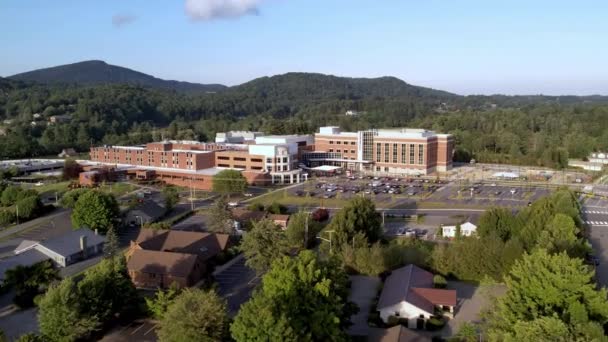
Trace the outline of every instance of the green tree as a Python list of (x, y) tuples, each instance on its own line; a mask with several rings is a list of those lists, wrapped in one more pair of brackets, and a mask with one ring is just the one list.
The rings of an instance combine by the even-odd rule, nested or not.
[(372, 243), (380, 239), (383, 233), (382, 230), (380, 214), (376, 211), (374, 203), (370, 199), (361, 197), (356, 197), (340, 210), (336, 214), (327, 227), (327, 231), (333, 231), (333, 239), (332, 244), (339, 249), (346, 244), (351, 243), (353, 239), (359, 232), (366, 238), (368, 242)]
[(152, 314), (154, 318), (158, 319), (162, 319), (167, 309), (174, 301), (178, 296), (181, 292), (177, 284), (173, 282), (170, 287), (166, 290), (158, 290), (153, 298), (146, 297), (145, 300), (148, 311)]
[(12, 186), (9, 186), (4, 189), (0, 198), (0, 203), (4, 206), (10, 206), (16, 203), (19, 195), (23, 190), (21, 187), (10, 185)]
[(39, 215), (41, 211), (43, 206), (38, 195), (34, 195), (36, 196), (32, 196), (18, 200), (15, 205), (18, 211), (18, 217), (22, 219), (30, 219), (34, 218)]
[(225, 196), (220, 196), (214, 203), (209, 215), (208, 229), (210, 232), (230, 234), (234, 233), (234, 221), (231, 209), (229, 207), (227, 199)]
[(437, 288), (446, 288), (447, 286), (447, 281), (443, 276), (439, 275), (434, 275), (433, 280), (434, 286)]
[(298, 247), (303, 249), (311, 247), (315, 244), (316, 236), (321, 230), (321, 225), (312, 219), (310, 214), (306, 212), (300, 212), (290, 216), (287, 228), (285, 233), (291, 246)]
[(584, 257), (586, 253), (590, 251), (584, 242), (578, 238), (579, 230), (576, 226), (574, 221), (569, 215), (558, 213), (553, 218), (547, 225), (545, 229), (540, 234), (537, 245), (539, 248), (543, 248), (552, 253), (564, 251), (568, 252), (570, 256)]
[(247, 182), (244, 176), (237, 170), (227, 169), (221, 171), (212, 177), (212, 187), (213, 191), (222, 194), (243, 193), (247, 186)]
[(462, 238), (461, 225), (459, 224), (457, 224), (455, 228), (455, 237), (456, 239), (460, 239)]
[(232, 336), (237, 342), (246, 341), (343, 341), (349, 340), (344, 329), (349, 325), (349, 318), (356, 311), (351, 304), (347, 302), (348, 292), (347, 284), (348, 278), (342, 269), (333, 261), (320, 261), (312, 251), (303, 251), (295, 258), (284, 257), (276, 261), (268, 273), (263, 277), (261, 288), (255, 292), (252, 298), (241, 307), (230, 329)]
[(550, 254), (545, 249), (538, 249), (531, 254), (527, 254), (520, 260), (515, 263), (506, 279), (507, 293), (499, 298), (488, 319), (489, 333), (494, 339), (501, 339), (505, 336), (540, 336), (544, 333), (556, 334), (565, 330), (552, 319), (560, 321), (578, 337), (583, 337), (601, 330), (603, 325), (608, 321), (607, 289), (603, 288), (598, 290), (593, 279), (594, 272), (584, 265), (581, 259), (569, 257), (566, 253)]
[(5, 274), (4, 286), (15, 289), (14, 303), (21, 308), (26, 308), (34, 305), (34, 298), (45, 291), (48, 286), (54, 281), (60, 279), (58, 272), (50, 260), (45, 260), (29, 266), (25, 266), (19, 265), (14, 268), (7, 270)]
[(119, 242), (118, 237), (115, 231), (114, 227), (110, 227), (105, 235), (106, 239), (103, 250), (105, 257), (113, 260), (118, 255), (119, 251)]
[(162, 189), (162, 192), (165, 205), (165, 209), (167, 213), (172, 211), (175, 206), (179, 201), (179, 194), (177, 188), (176, 188), (172, 186), (167, 186)]
[(463, 342), (477, 342), (479, 339), (479, 335), (477, 331), (477, 328), (473, 324), (468, 322), (464, 322), (460, 327), (457, 334), (455, 336), (458, 341)]
[(115, 221), (118, 217), (120, 213), (117, 201), (112, 195), (96, 190), (92, 190), (79, 197), (71, 216), (72, 224), (75, 229), (86, 227), (92, 229), (98, 229), (101, 233), (105, 233), (109, 228), (114, 226)]
[(75, 161), (77, 160), (71, 159), (66, 159), (64, 165), (62, 173), (62, 179), (64, 180), (68, 180), (77, 179), (82, 171), (83, 171), (82, 166)]
[(289, 251), (289, 246), (285, 234), (271, 220), (265, 219), (254, 223), (252, 228), (244, 237), (240, 247), (243, 252), (246, 259), (246, 264), (260, 274), (269, 269), (273, 261), (282, 257)]
[(12, 211), (6, 210), (0, 210), (0, 225), (6, 225), (10, 224), (14, 222), (16, 218), (16, 216)]
[[(29, 333), (22, 335), (15, 341), (18, 342), (44, 342), (44, 339), (40, 336), (34, 333)], [(4, 341), (6, 340), (0, 339), (0, 341)]]
[(518, 227), (515, 218), (510, 210), (506, 208), (492, 208), (489, 210), (485, 211), (479, 220), (478, 227), (476, 231), (480, 237), (486, 237), (491, 235), (495, 235), (499, 237), (504, 241), (508, 240), (513, 236), (518, 234)]
[(51, 286), (47, 292), (41, 299), (38, 304), (39, 309), (38, 314), (38, 320), (41, 333), (45, 340), (56, 342), (73, 341), (86, 337), (99, 326), (99, 321), (94, 317), (81, 315), (82, 308), (76, 286), (74, 282), (73, 278), (67, 278), (55, 286)]
[(288, 209), (283, 205), (277, 202), (272, 202), (266, 209), (267, 212), (271, 214), (283, 214), (287, 213)]
[(221, 298), (213, 291), (205, 291), (197, 289), (186, 289), (169, 305), (166, 312), (160, 322), (159, 327), (158, 334), (160, 342), (213, 341), (224, 341), (227, 333), (228, 319), (225, 301)]
[(60, 204), (62, 207), (67, 208), (73, 209), (75, 206), (80, 196), (90, 191), (89, 189), (83, 188), (77, 188), (79, 189), (74, 189), (67, 192), (61, 197)]

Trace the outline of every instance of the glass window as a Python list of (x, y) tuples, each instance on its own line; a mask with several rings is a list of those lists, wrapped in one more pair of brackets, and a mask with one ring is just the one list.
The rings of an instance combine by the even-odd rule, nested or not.
[(406, 150), (406, 144), (401, 144), (401, 162), (402, 164), (406, 164), (407, 163)]
[(336, 144), (340, 145), (341, 143), (341, 141), (337, 141)]
[(424, 145), (420, 144), (419, 146), (418, 155), (418, 159), (420, 165), (425, 164), (424, 161)]
[(397, 144), (393, 144), (393, 158), (392, 162), (395, 163), (397, 163), (398, 150), (398, 146)]
[(389, 162), (389, 145), (390, 144), (386, 143), (384, 145), (384, 162), (387, 163)]
[(376, 161), (379, 162), (381, 161), (381, 144), (379, 143), (377, 143), (376, 148)]
[(415, 164), (415, 146), (414, 144), (410, 144), (409, 155), (410, 153), (410, 164)]

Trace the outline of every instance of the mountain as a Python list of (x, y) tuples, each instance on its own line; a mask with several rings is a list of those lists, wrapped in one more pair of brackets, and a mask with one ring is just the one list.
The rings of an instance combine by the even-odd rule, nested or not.
[(62, 83), (86, 85), (130, 83), (155, 88), (175, 90), (181, 92), (216, 92), (224, 90), (226, 86), (218, 84), (202, 84), (160, 79), (143, 73), (126, 68), (109, 64), (103, 61), (96, 60), (92, 60), (35, 70), (14, 75), (9, 77), (11, 79), (25, 81), (31, 81), (41, 83)]

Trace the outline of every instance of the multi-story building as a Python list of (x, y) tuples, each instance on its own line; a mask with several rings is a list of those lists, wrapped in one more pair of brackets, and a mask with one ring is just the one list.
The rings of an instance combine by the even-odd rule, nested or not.
[(436, 172), (445, 172), (452, 168), (452, 156), (454, 144), (453, 136), (446, 134), (438, 134), (429, 130), (404, 128), (396, 129), (383, 129), (352, 132), (342, 132), (339, 127), (330, 126), (328, 127), (321, 127), (315, 135), (314, 151), (302, 154), (303, 159), (308, 166), (331, 165), (340, 166), (348, 170), (365, 171), (392, 174), (406, 174), (425, 175)]
[(307, 175), (298, 166), (300, 150), (312, 144), (312, 136), (293, 136), (273, 136), (259, 137), (247, 144), (217, 143), (203, 143), (195, 141), (168, 141), (149, 143), (143, 146), (110, 146), (92, 147), (90, 153), (92, 163), (112, 166), (125, 170), (127, 174), (142, 179), (154, 178), (172, 184), (210, 190), (212, 183), (212, 176), (224, 169), (235, 169), (241, 171), (250, 184), (296, 183), (306, 179)]

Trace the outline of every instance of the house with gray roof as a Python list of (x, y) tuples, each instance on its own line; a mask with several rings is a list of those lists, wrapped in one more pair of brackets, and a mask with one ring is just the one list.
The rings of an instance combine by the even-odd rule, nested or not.
[(452, 316), (457, 302), (457, 294), (455, 290), (440, 289), (434, 288), (433, 278), (433, 274), (421, 268), (414, 265), (407, 265), (407, 266), (394, 270), (386, 279), (377, 307), (381, 318), (384, 322), (388, 322), (389, 317), (393, 316), (402, 319), (408, 319), (408, 327), (413, 328), (417, 328), (419, 324), (418, 321), (424, 321), (434, 316), (437, 311), (448, 316)]

